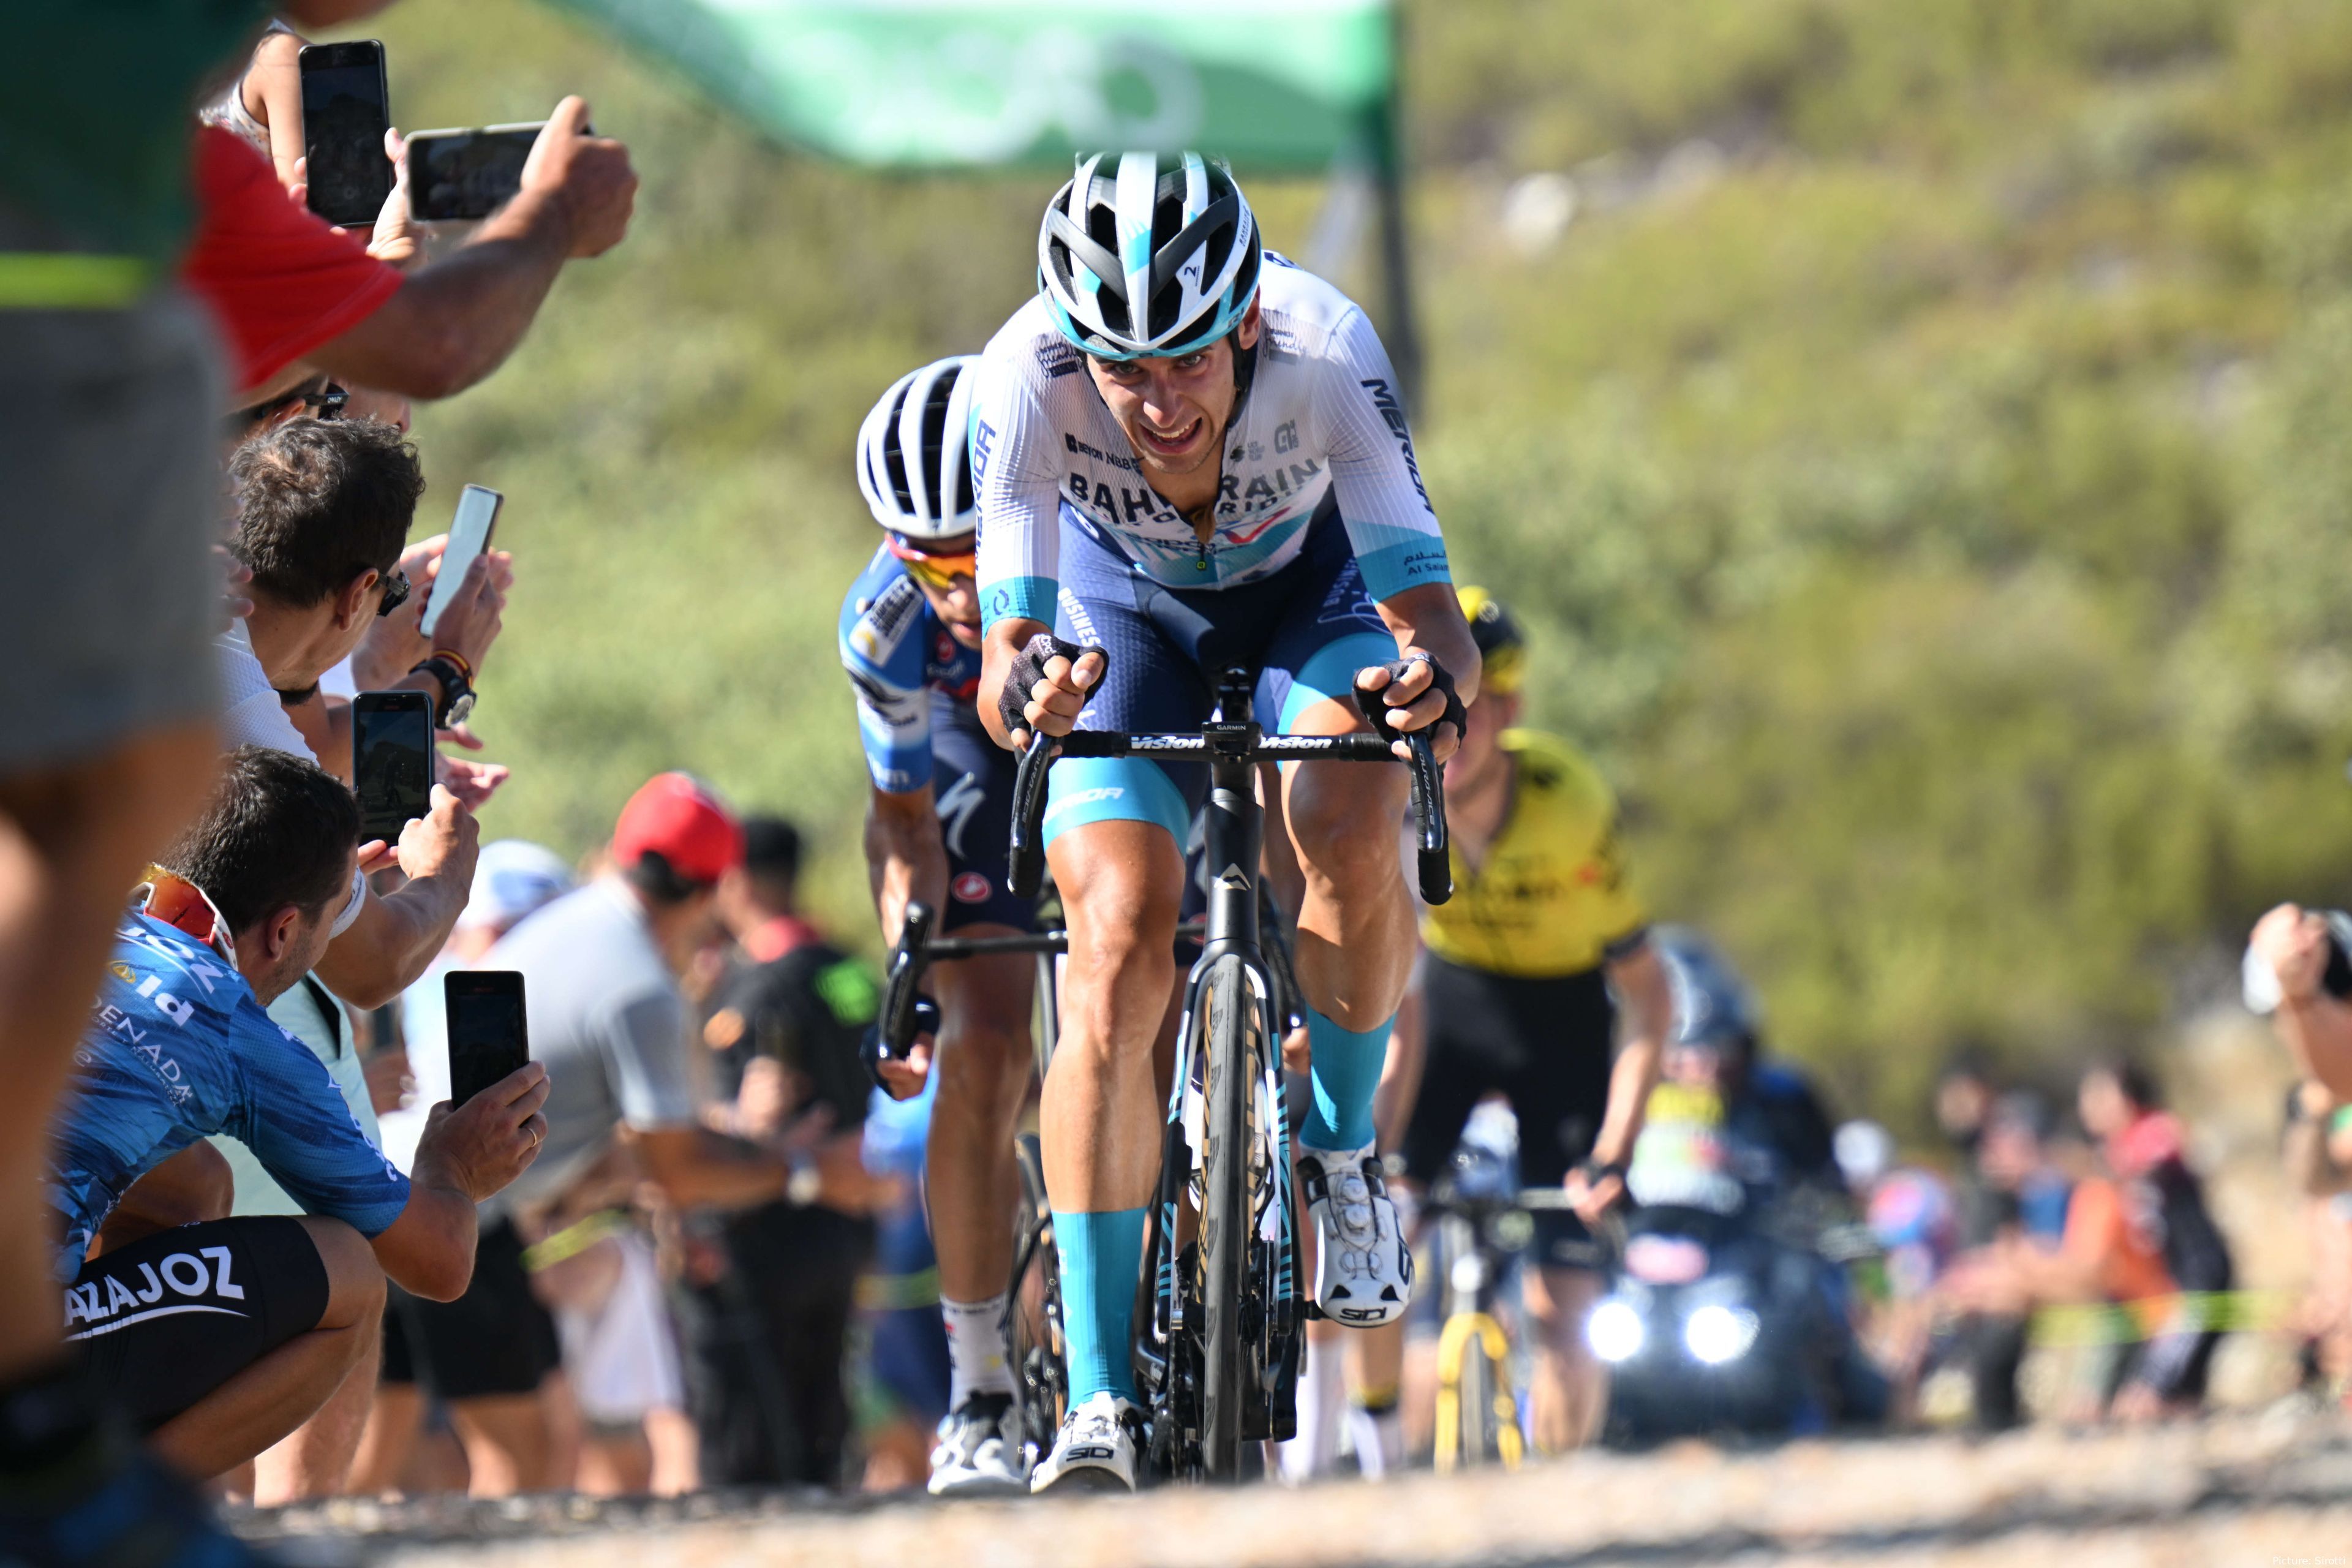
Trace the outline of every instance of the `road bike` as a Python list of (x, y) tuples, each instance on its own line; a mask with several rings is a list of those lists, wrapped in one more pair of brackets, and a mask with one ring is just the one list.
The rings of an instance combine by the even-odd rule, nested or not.
[[(1397, 762), (1388, 744), (1374, 735), (1266, 735), (1252, 716), (1253, 673), (1231, 668), (1220, 679), (1216, 716), (1197, 733), (1129, 734), (1081, 731), (1025, 751), (1016, 772), (1009, 882), (1018, 897), (1034, 897), (1043, 879), (1042, 825), (1048, 767), (1058, 757), (1163, 757), (1207, 762), (1212, 778), (1202, 826), (1207, 880), (1202, 953), (1190, 973), (1165, 1124), (1160, 1182), (1148, 1214), (1144, 1276), (1150, 1300), (1133, 1344), (1150, 1425), (1149, 1465), (1164, 1477), (1223, 1481), (1241, 1478), (1249, 1444), (1293, 1436), (1304, 1324), (1315, 1309), (1301, 1296), (1299, 1247), (1278, 1047), (1290, 1022), (1267, 953), (1260, 852), (1264, 814), (1257, 794), (1257, 765), (1289, 761)], [(1418, 879), (1424, 900), (1440, 904), (1452, 893), (1440, 769), (1424, 733), (1409, 736)]]

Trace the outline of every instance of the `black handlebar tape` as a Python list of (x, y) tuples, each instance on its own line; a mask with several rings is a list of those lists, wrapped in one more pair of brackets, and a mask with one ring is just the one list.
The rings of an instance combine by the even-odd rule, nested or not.
[(1419, 731), (1407, 736), (1411, 755), (1412, 791), (1416, 818), (1418, 882), (1423, 902), (1433, 906), (1447, 903), (1453, 891), (1448, 830), (1444, 807), (1442, 766), (1436, 762), (1427, 731)]
[(920, 1031), (917, 1016), (918, 983), (927, 960), (926, 950), (937, 912), (920, 901), (910, 901), (906, 907), (901, 936), (888, 961), (881, 1016), (881, 1039), (886, 1058), (902, 1056)]
[(1057, 747), (1051, 739), (1034, 733), (1018, 763), (1010, 827), (1008, 858), (1008, 884), (1013, 897), (1024, 901), (1035, 899), (1042, 884), (1045, 864), (1042, 838), (1042, 821), (1050, 764)]

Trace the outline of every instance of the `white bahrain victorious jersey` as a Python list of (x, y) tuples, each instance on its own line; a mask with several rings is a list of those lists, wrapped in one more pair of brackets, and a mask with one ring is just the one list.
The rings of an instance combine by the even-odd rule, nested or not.
[(1370, 598), (1381, 602), (1412, 585), (1450, 580), (1442, 534), (1418, 470), (1392, 369), (1364, 312), (1332, 286), (1268, 251), (1259, 285), (1263, 328), (1253, 386), (1226, 440), (1213, 537), (1202, 542), (1192, 524), (1153, 490), (1087, 371), (1083, 353), (1059, 334), (1039, 299), (1021, 309), (983, 351), (971, 432), (971, 464), (979, 509), (978, 581), (986, 621), (1022, 617), (1053, 625), (1057, 587), (1060, 509), (1071, 508), (1156, 582), (1178, 589), (1219, 588), (1272, 574), (1298, 554), (1318, 506), (1334, 495)]

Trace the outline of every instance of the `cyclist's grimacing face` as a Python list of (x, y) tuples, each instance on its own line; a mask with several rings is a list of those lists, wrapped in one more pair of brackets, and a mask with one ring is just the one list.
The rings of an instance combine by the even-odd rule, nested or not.
[(1194, 474), (1218, 456), (1238, 396), (1234, 363), (1234, 336), (1244, 348), (1255, 344), (1260, 328), (1257, 306), (1254, 304), (1232, 335), (1192, 353), (1118, 362), (1088, 356), (1086, 362), (1097, 391), (1147, 470), (1173, 479)]

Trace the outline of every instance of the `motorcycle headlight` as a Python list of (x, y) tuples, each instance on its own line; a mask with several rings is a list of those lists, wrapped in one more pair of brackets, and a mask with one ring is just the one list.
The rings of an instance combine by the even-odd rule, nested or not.
[(1686, 1349), (1695, 1359), (1708, 1365), (1721, 1365), (1740, 1358), (1754, 1345), (1760, 1326), (1756, 1313), (1745, 1308), (1709, 1304), (1696, 1308), (1685, 1321), (1684, 1337)]
[(1647, 1334), (1641, 1316), (1624, 1301), (1612, 1298), (1598, 1304), (1588, 1318), (1584, 1331), (1590, 1347), (1601, 1362), (1613, 1364), (1627, 1361), (1641, 1352)]

